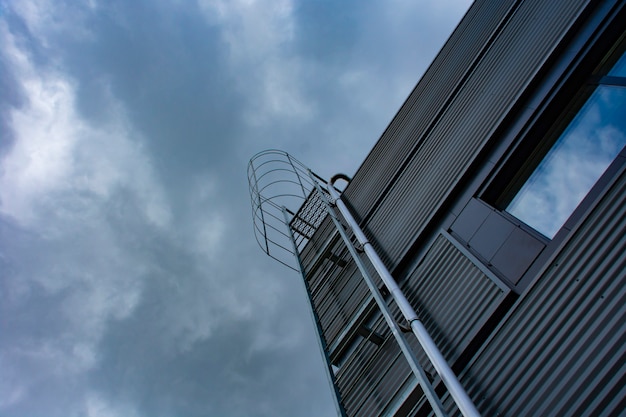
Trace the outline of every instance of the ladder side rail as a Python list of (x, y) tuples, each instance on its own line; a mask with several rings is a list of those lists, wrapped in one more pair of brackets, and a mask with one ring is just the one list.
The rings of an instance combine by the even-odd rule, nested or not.
[(435, 369), (448, 389), (449, 392), (462, 414), (467, 417), (481, 417), (473, 402), (461, 384), (432, 338), (381, 259), (365, 235), (334, 187), (331, 180), (326, 185), (328, 191), (332, 198), (334, 203), (346, 221), (359, 242), (362, 246), (366, 254), (404, 316)]
[[(423, 368), (419, 362), (405, 337), (404, 337), (385, 300), (355, 248), (345, 231), (342, 224), (337, 218), (329, 202), (324, 197), (324, 202), (326, 206), (328, 213), (336, 228), (340, 234), (378, 306), (386, 322), (398, 344), (403, 354), (420, 385), (433, 410), (438, 417), (444, 417), (447, 415), (439, 398), (435, 392)], [(316, 187), (320, 185), (315, 183)]]
[(287, 209), (283, 206), (282, 210), (285, 221), (285, 226), (289, 229), (294, 251), (294, 256), (296, 257), (303, 284), (309, 304), (311, 315), (318, 332), (317, 340), (320, 351), (326, 363), (325, 372), (330, 386), (335, 395), (333, 395), (334, 404), (339, 417), (347, 417), (345, 410), (340, 399), (340, 394), (331, 366), (330, 358), (327, 350), (325, 341), (323, 340), (321, 323), (314, 307), (314, 303), (312, 297), (311, 292), (308, 285), (304, 267), (297, 249), (297, 244), (289, 226), (290, 220), (288, 216)]

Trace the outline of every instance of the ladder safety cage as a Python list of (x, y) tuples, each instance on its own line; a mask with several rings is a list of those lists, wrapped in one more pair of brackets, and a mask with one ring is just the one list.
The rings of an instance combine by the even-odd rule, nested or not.
[[(270, 149), (258, 153), (252, 157), (248, 165), (248, 178), (252, 210), (253, 227), (256, 240), (266, 254), (295, 271), (299, 271), (292, 242), (291, 229), (297, 250), (301, 251), (327, 214), (321, 198), (313, 182), (317, 180), (324, 182), (322, 178), (314, 174), (310, 176), (308, 168), (289, 154), (281, 150)], [(287, 226), (282, 211), (283, 206), (291, 218)]]

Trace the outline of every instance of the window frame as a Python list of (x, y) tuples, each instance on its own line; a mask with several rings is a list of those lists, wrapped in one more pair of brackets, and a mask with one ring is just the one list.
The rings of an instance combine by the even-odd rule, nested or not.
[[(507, 207), (553, 146), (588, 101), (599, 86), (626, 87), (626, 77), (609, 76), (608, 73), (616, 62), (626, 53), (626, 33), (624, 33), (612, 48), (607, 51), (599, 64), (589, 73), (589, 65), (580, 64), (576, 71), (584, 74), (571, 74), (562, 86), (556, 86), (560, 89), (545, 105), (544, 109), (539, 109), (535, 118), (525, 131), (520, 134), (513, 149), (509, 153), (504, 162), (479, 194), (479, 198), (504, 213)], [(591, 61), (594, 57), (589, 57), (585, 61)], [(567, 103), (564, 109), (561, 103)]]
[[(579, 93), (573, 100), (522, 165), (523, 169), (514, 175), (505, 189), (492, 205), (507, 215), (528, 226), (551, 240), (567, 221), (585, 197), (600, 179), (611, 164), (626, 147), (626, 130), (619, 115), (608, 111), (594, 121), (598, 106), (602, 106), (600, 112), (607, 105), (602, 98), (607, 93), (612, 94), (617, 101), (613, 109), (626, 109), (626, 77), (617, 77), (625, 86), (600, 82), (591, 89), (589, 84), (582, 87), (583, 93)], [(554, 188), (561, 181), (568, 181), (568, 174), (557, 168), (563, 158), (587, 159), (601, 165), (575, 181), (569, 183), (570, 189)], [(612, 151), (602, 150), (599, 134), (605, 127), (615, 127), (619, 133), (612, 145), (620, 146)], [(565, 204), (559, 214), (557, 199)], [(534, 210), (534, 202), (540, 205), (536, 207), (542, 215), (527, 210)], [(585, 172), (573, 166), (565, 170), (572, 171)], [(555, 213), (546, 218), (544, 213)], [(587, 99), (581, 103), (583, 94)], [(571, 196), (562, 195), (563, 190)], [(625, 58), (626, 53), (620, 57)]]

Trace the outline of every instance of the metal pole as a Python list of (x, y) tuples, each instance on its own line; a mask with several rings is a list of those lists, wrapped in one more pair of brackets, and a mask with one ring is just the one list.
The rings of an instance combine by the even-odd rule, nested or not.
[(369, 288), (370, 291), (408, 363), (419, 383), (435, 414), (439, 417), (445, 417), (446, 413), (440, 400), (433, 388), (423, 368), (419, 363), (406, 339), (403, 335), (391, 313), (388, 306), (379, 290), (345, 231), (342, 225), (335, 215), (330, 205), (324, 195), (318, 183), (313, 181), (319, 193), (323, 196), (323, 200), (327, 208), (328, 213), (336, 227)]
[(337, 207), (352, 230), (376, 270), (397, 304), (404, 317), (409, 322), (413, 332), (447, 388), (462, 414), (467, 417), (480, 417), (479, 413), (463, 387), (450, 367), (414, 310), (395, 281), (352, 215), (331, 182), (326, 186)]

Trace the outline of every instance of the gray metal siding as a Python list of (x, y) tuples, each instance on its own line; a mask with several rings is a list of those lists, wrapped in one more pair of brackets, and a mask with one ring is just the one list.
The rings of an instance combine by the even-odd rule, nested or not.
[(318, 274), (313, 275), (313, 278), (323, 278), (316, 281), (316, 285), (311, 287), (312, 298), (323, 330), (326, 343), (330, 346), (334, 344), (345, 328), (352, 320), (363, 305), (369, 302), (371, 298), (369, 291), (354, 263), (350, 260), (346, 249), (341, 247), (341, 241), (335, 249), (335, 253), (341, 256), (347, 262), (343, 268), (328, 259), (323, 262), (327, 268), (320, 268)]
[[(346, 331), (358, 317), (364, 306), (371, 305), (371, 296), (363, 279), (349, 255), (344, 243), (340, 240), (333, 240), (332, 224), (324, 222), (301, 253), (315, 309), (323, 332), (322, 336), (328, 347), (336, 346), (340, 338), (357, 339), (358, 347), (345, 359), (341, 360), (340, 368), (336, 375), (337, 386), (341, 392), (342, 402), (349, 415), (370, 416), (378, 416), (395, 406), (400, 406), (406, 389), (412, 390), (414, 386), (413, 378), (409, 367), (398, 346), (382, 318), (378, 319), (373, 327), (376, 332), (384, 337), (384, 343), (379, 346), (357, 335), (350, 336)], [(337, 262), (338, 258), (346, 262), (342, 266)], [(338, 357), (332, 352), (328, 352), (331, 357)], [(372, 273), (374, 268), (368, 265)], [(335, 256), (331, 260), (328, 255)]]
[(399, 111), (358, 171), (352, 182), (345, 191), (345, 195), (356, 208), (359, 215), (364, 216), (374, 203), (380, 192), (390, 181), (393, 176), (400, 168), (401, 163), (417, 144), (417, 139), (437, 117), (446, 102), (451, 99), (455, 90), (460, 87), (464, 78), (470, 70), (472, 64), (480, 56), (496, 30), (517, 2), (510, 0), (500, 2), (478, 1), (472, 6)]
[[(476, 266), (445, 234), (441, 234), (435, 241), (422, 261), (403, 284), (410, 301), (418, 310), (422, 320), (448, 361), (454, 363), (468, 346), (487, 320), (505, 299), (509, 291), (503, 286), (496, 283)], [(337, 381), (348, 415), (376, 416), (393, 406), (396, 399), (405, 395), (404, 389), (413, 389), (414, 383), (410, 368), (382, 319), (379, 319), (374, 329), (387, 339), (381, 347), (363, 339), (337, 374)], [(409, 340), (419, 360), (428, 372), (436, 374), (417, 341), (412, 335), (407, 335)], [(397, 307), (392, 304), (391, 311), (397, 317), (401, 317)]]
[(536, 416), (540, 415), (595, 416), (624, 415), (626, 405), (626, 176), (623, 172), (621, 177), (557, 256), (543, 275), (519, 300), (499, 329), (463, 375), (462, 380), (484, 415)]
[[(434, 125), (426, 131), (414, 131), (407, 125), (389, 138), (382, 137), (381, 141), (393, 140), (417, 143), (417, 151), (393, 183), (367, 222), (367, 230), (391, 267), (396, 264), (432, 218), (505, 117), (514, 106), (583, 9), (585, 1), (566, 0), (547, 2), (537, 0), (523, 2), (510, 14), (498, 37), (489, 45), (489, 49), (480, 59), (451, 102), (446, 103)], [(363, 179), (363, 175), (346, 189), (346, 195), (359, 217), (366, 217), (374, 201), (358, 200), (362, 194), (375, 194), (362, 191), (371, 184), (363, 185), (366, 181), (376, 182), (376, 178)], [(426, 96), (442, 94), (451, 79), (442, 76), (437, 83), (429, 84)], [(424, 121), (423, 126), (432, 119), (432, 115), (416, 106), (412, 109), (410, 117)], [(387, 161), (404, 159), (406, 150), (398, 148), (397, 153), (389, 152), (385, 155)], [(387, 162), (371, 160), (372, 167), (385, 166)], [(476, 43), (476, 39), (467, 39), (468, 45)]]
[(421, 319), (447, 360), (452, 364), (456, 361), (482, 326), (504, 300), (509, 292), (504, 286), (496, 283), (483, 272), (442, 233), (437, 238), (422, 261), (403, 285), (407, 298), (418, 312)]
[(348, 415), (362, 417), (383, 415), (396, 405), (397, 399), (404, 396), (404, 390), (415, 388), (415, 382), (411, 371), (395, 340), (382, 318), (381, 318), (373, 328), (385, 337), (385, 341), (380, 347), (362, 338), (357, 350), (352, 354), (349, 360), (337, 373), (337, 381)]

